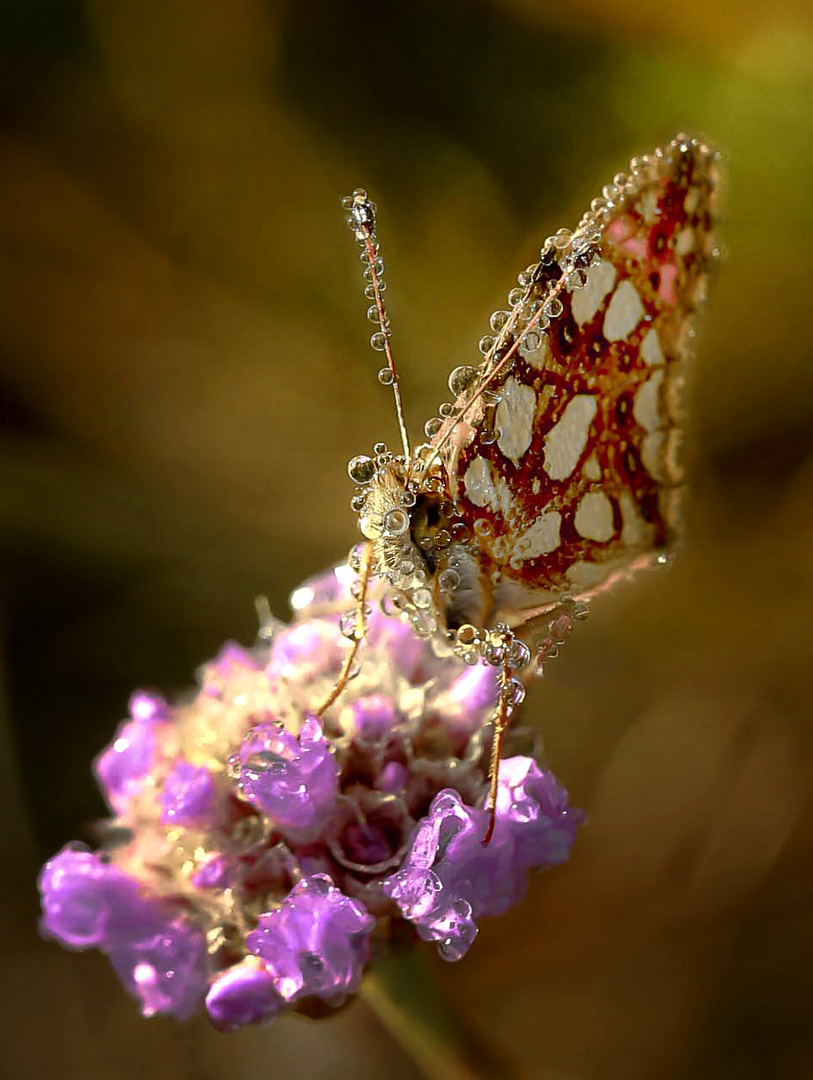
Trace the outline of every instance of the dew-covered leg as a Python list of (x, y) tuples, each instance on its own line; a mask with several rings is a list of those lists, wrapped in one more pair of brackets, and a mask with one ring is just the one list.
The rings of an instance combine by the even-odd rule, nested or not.
[(329, 695), (319, 708), (314, 711), (318, 718), (338, 699), (350, 680), (353, 667), (366, 632), (367, 601), (373, 566), (373, 544), (368, 542), (363, 545), (360, 557), (358, 594), (353, 612), (354, 624), (349, 632), (343, 627), (343, 631), (352, 643), (351, 648), (346, 656), (337, 680)]
[(525, 698), (525, 686), (520, 674), (528, 668), (532, 656), (531, 651), (524, 642), (516, 638), (512, 630), (506, 624), (499, 624), (494, 630), (488, 632), (482, 648), (484, 658), (487, 662), (500, 667), (499, 696), (492, 722), (493, 729), (489, 770), (489, 792), (486, 805), (488, 824), (482, 842), (485, 847), (492, 838), (496, 822), (496, 807), (499, 782), (499, 766), (505, 734), (513, 714)]

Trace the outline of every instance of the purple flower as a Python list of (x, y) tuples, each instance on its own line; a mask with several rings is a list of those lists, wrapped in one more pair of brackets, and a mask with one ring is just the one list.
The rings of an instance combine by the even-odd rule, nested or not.
[(204, 767), (197, 767), (185, 761), (179, 761), (173, 767), (165, 779), (163, 792), (161, 798), (161, 822), (168, 825), (201, 826), (217, 818), (217, 805), (220, 801), (218, 787), (210, 771)]
[(52, 858), (42, 872), (43, 933), (72, 947), (104, 950), (145, 1016), (164, 1012), (185, 1019), (204, 1006), (214, 1026), (226, 1031), (291, 1010), (313, 1013), (316, 999), (332, 1007), (359, 986), (374, 925), (382, 943), (407, 931), (437, 944), (446, 959), (459, 959), (472, 944), (481, 917), (501, 913), (524, 896), (528, 870), (566, 860), (581, 816), (568, 807), (567, 793), (528, 757), (502, 761), (494, 839), (484, 849), (490, 744), (488, 723), (497, 697), (497, 672), (487, 664), (468, 665), (373, 606), (356, 673), (332, 705), (324, 707), (351, 646), (341, 631), (340, 612), (351, 608), (352, 571), (340, 567), (298, 589), (292, 599), (299, 621), (288, 627), (267, 621), (264, 639), (250, 651), (229, 643), (199, 674), (198, 692), (171, 708), (158, 695), (134, 694), (128, 720), (96, 762), (96, 774), (114, 812), (112, 838), (127, 838), (101, 855), (71, 846)]
[(111, 962), (128, 991), (140, 1002), (142, 1014), (147, 1017), (157, 1014), (171, 1014), (182, 1020), (190, 1019), (202, 1005), (208, 985), (207, 956), (204, 934), (183, 916), (177, 916), (164, 922), (154, 933), (119, 945), (110, 950)]
[(308, 996), (317, 996), (331, 1003), (357, 989), (369, 950), (369, 936), (375, 921), (361, 904), (344, 895), (325, 874), (316, 874), (298, 883), (278, 908), (260, 916), (257, 928), (246, 937), (247, 949), (262, 959), (273, 974), (275, 985), (281, 997), (289, 1003)]
[(502, 763), (498, 793), (496, 824), (492, 841), (485, 847), (482, 842), (487, 823), (486, 811), (466, 806), (456, 791), (447, 790), (436, 796), (426, 817), (418, 825), (409, 851), (400, 869), (383, 883), (383, 889), (424, 939), (439, 942), (441, 955), (448, 959), (459, 959), (469, 947), (477, 931), (475, 920), (483, 916), (501, 914), (525, 896), (528, 870), (563, 861), (569, 853), (581, 816), (568, 809), (566, 794), (551, 775), (540, 771), (531, 758), (516, 757)]
[(255, 1023), (269, 1019), (278, 1013), (284, 1004), (276, 989), (274, 977), (262, 961), (252, 955), (230, 967), (216, 978), (206, 996), (206, 1008), (213, 1023), (219, 1030), (233, 1030), (249, 1023)]
[(114, 809), (120, 810), (131, 796), (139, 789), (152, 768), (157, 751), (161, 727), (168, 717), (168, 711), (164, 699), (157, 695), (140, 692), (132, 696), (130, 702), (130, 712), (132, 719), (120, 725), (113, 741), (98, 757), (94, 765), (96, 776), (110, 806)]
[(81, 949), (91, 947), (108, 948), (130, 936), (153, 931), (158, 921), (154, 905), (142, 896), (138, 883), (115, 866), (86, 850), (69, 845), (45, 864), (39, 880), (43, 909), (42, 932), (70, 947)]
[(354, 730), (358, 738), (368, 742), (379, 742), (388, 736), (398, 720), (398, 715), (391, 697), (381, 693), (377, 693), (355, 700), (351, 706)]
[(325, 741), (319, 721), (313, 716), (306, 716), (302, 724), (299, 737), (295, 737), (279, 724), (267, 723), (254, 728), (242, 745), (240, 752), (241, 770), (240, 788), (245, 797), (266, 814), (285, 837), (303, 842), (314, 838), (324, 827), (331, 814), (338, 789), (338, 768), (334, 757)]

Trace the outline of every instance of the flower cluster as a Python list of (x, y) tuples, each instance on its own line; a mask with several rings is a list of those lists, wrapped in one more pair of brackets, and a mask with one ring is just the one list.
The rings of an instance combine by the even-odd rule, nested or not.
[(255, 649), (228, 645), (200, 673), (199, 688), (187, 702), (171, 706), (158, 695), (138, 692), (130, 702), (130, 716), (95, 763), (95, 773), (113, 813), (108, 844), (96, 854), (74, 843), (49, 860), (40, 876), (44, 933), (71, 947), (103, 949), (145, 1016), (161, 1013), (187, 1019), (204, 1005), (213, 1023), (224, 1031), (271, 1017), (286, 1008), (307, 1012), (338, 1004), (358, 987), (372, 947), (407, 927), (453, 961), (464, 954), (477, 934), (477, 919), (502, 912), (524, 896), (528, 870), (565, 861), (582, 816), (568, 807), (567, 793), (528, 756), (502, 761), (493, 839), (484, 847), (491, 715), (498, 691), (496, 670), (486, 665), (466, 666), (432, 640), (420, 640), (406, 623), (375, 609), (371, 614), (357, 669), (342, 695), (318, 718), (349, 647), (338, 612), (350, 604), (354, 573), (342, 565), (294, 592), (295, 622), (267, 627)]

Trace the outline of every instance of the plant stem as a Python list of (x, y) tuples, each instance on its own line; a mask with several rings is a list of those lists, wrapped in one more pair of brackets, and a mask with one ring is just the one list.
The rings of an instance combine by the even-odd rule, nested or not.
[(362, 995), (384, 1025), (408, 1053), (429, 1080), (518, 1080), (519, 1074), (515, 1064), (492, 1046), (466, 1022), (441, 991), (423, 950), (413, 947), (380, 956), (365, 977), (361, 990)]

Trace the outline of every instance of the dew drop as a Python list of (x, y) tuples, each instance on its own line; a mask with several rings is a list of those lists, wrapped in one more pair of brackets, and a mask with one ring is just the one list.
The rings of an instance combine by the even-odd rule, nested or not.
[(431, 439), (435, 437), (441, 429), (443, 422), (440, 417), (432, 417), (424, 424), (424, 430), (427, 438)]
[(495, 344), (495, 338), (490, 335), (484, 335), (480, 340), (478, 344), (479, 351), (483, 354), (488, 354)]
[(378, 380), (383, 385), (389, 386), (393, 384), (394, 380), (394, 376), (392, 371), (388, 367), (384, 367), (378, 371)]
[(369, 484), (374, 479), (376, 472), (376, 468), (375, 464), (371, 458), (365, 455), (360, 455), (353, 458), (348, 464), (348, 474), (353, 481), (358, 484), (363, 485)]
[(466, 647), (474, 645), (479, 641), (479, 633), (476, 627), (471, 624), (462, 624), (457, 631), (457, 639), (461, 645)]
[(491, 328), (495, 333), (500, 331), (504, 327), (510, 316), (508, 311), (499, 310), (492, 313), (490, 317), (489, 324)]
[(460, 584), (460, 577), (456, 570), (452, 569), (446, 569), (439, 574), (438, 581), (440, 587), (442, 591), (452, 591)]
[(383, 524), (384, 534), (391, 537), (403, 535), (409, 527), (409, 517), (405, 510), (398, 508), (394, 508), (384, 513)]
[(370, 342), (372, 348), (376, 351), (384, 351), (386, 348), (386, 336), (383, 332), (379, 331), (371, 335)]
[(478, 378), (478, 370), (474, 367), (467, 365), (462, 365), (455, 368), (450, 374), (448, 380), (448, 385), (450, 390), (454, 395), (458, 396), (462, 394), (472, 386)]
[(515, 669), (521, 669), (531, 662), (532, 655), (529, 647), (523, 641), (515, 640), (510, 647), (506, 658), (511, 667)]
[(412, 599), (415, 606), (420, 609), (429, 609), (432, 605), (432, 595), (428, 588), (419, 588), (414, 591), (412, 595)]

